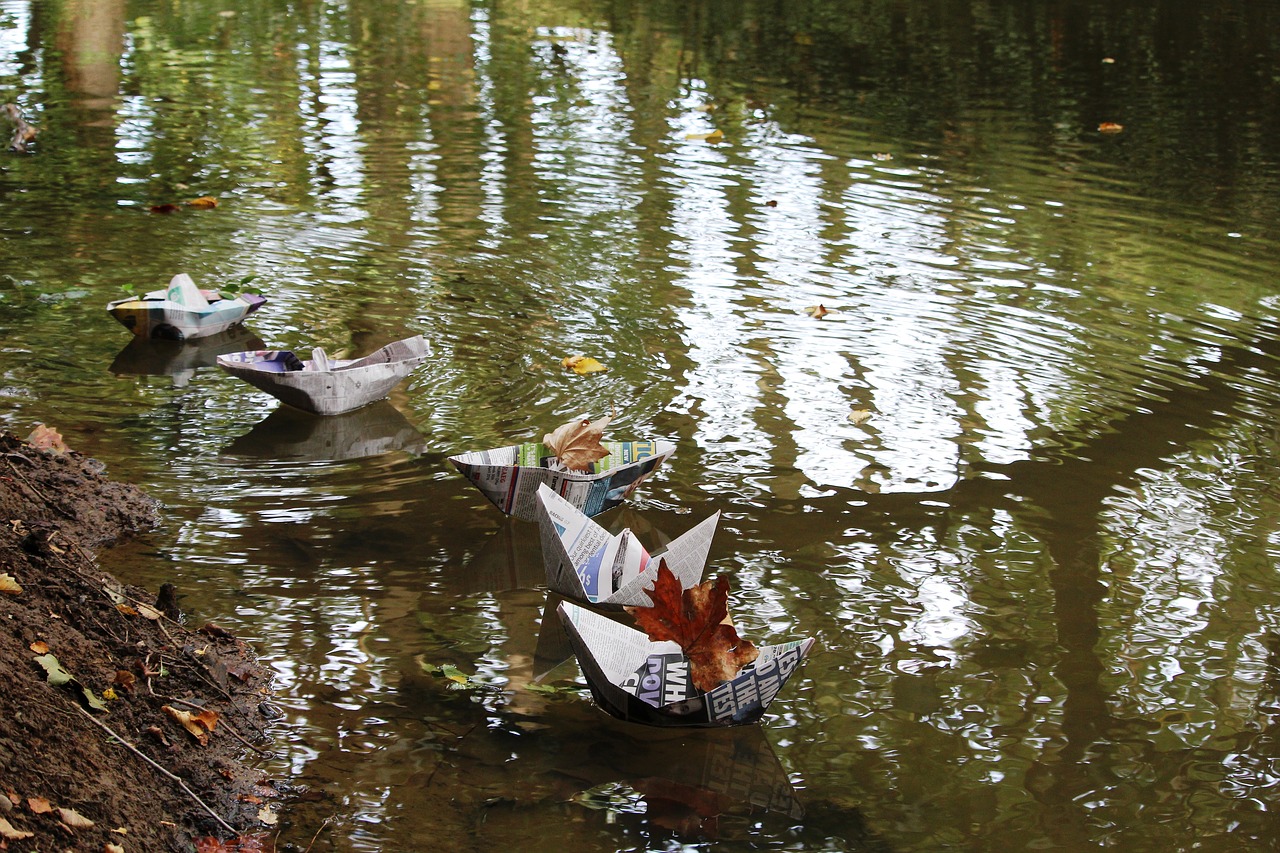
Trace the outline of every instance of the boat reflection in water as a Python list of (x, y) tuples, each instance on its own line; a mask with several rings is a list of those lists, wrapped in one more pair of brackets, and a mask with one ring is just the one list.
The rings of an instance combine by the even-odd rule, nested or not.
[(264, 347), (264, 343), (255, 333), (243, 326), (238, 325), (213, 335), (183, 341), (156, 339), (134, 336), (130, 338), (129, 342), (117, 355), (109, 367), (110, 372), (117, 375), (170, 375), (176, 387), (185, 387), (198, 368), (215, 366), (218, 355)]
[(316, 415), (282, 404), (245, 434), (234, 440), (223, 452), (233, 456), (302, 461), (336, 461), (358, 459), (398, 451), (420, 454), (425, 446), (424, 436), (388, 400), (381, 400), (350, 412), (338, 415)]

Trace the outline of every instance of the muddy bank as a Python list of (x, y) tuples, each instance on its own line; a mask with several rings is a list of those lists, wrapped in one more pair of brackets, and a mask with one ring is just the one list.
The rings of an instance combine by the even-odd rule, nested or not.
[(255, 750), (262, 751), (274, 708), (268, 703), (269, 675), (245, 645), (214, 625), (185, 625), (170, 595), (122, 585), (98, 568), (94, 555), (102, 548), (154, 526), (158, 506), (135, 486), (110, 481), (96, 461), (62, 449), (45, 450), (0, 433), (0, 820), (0, 850), (180, 851), (211, 847), (210, 838), (246, 840), (242, 849), (269, 849), (279, 792), (251, 768)]

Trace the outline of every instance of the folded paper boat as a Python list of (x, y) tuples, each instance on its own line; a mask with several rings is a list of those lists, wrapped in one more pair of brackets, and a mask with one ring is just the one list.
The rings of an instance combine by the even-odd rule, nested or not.
[(587, 516), (594, 516), (620, 505), (675, 449), (673, 442), (655, 441), (602, 441), (609, 454), (591, 464), (587, 472), (581, 472), (552, 467), (558, 460), (542, 443), (528, 443), (450, 456), (449, 461), (504, 513), (526, 521), (537, 521), (536, 494), (540, 485), (547, 486)]
[(651, 555), (628, 528), (613, 536), (543, 483), (537, 488), (537, 510), (548, 588), (566, 598), (603, 607), (650, 606), (652, 601), (645, 590), (654, 586), (661, 557), (684, 589), (701, 581), (720, 513), (716, 512), (690, 530), (672, 540), (664, 551)]
[(749, 724), (758, 721), (786, 681), (797, 669), (815, 643), (812, 638), (759, 647), (757, 661), (742, 668), (734, 678), (705, 693), (693, 686), (688, 661), (675, 642), (651, 642), (645, 634), (589, 609), (564, 600), (556, 608), (595, 701), (613, 717), (652, 726), (718, 727)]
[(256, 351), (235, 353), (219, 356), (216, 362), (223, 370), (274, 396), (288, 405), (320, 415), (334, 415), (354, 410), (386, 397), (393, 387), (427, 359), (426, 341), (419, 335), (389, 344), (362, 358), (352, 360), (331, 358), (320, 348), (314, 349), (310, 360), (301, 360), (291, 351)]
[(216, 290), (200, 290), (188, 274), (175, 275), (166, 290), (152, 291), (140, 297), (130, 297), (109, 302), (106, 309), (119, 322), (139, 337), (173, 340), (186, 340), (214, 335), (242, 321), (267, 301), (263, 296), (247, 293), (225, 298)]

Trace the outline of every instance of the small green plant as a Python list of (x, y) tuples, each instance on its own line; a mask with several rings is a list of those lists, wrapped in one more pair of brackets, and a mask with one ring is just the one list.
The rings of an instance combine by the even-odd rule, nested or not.
[(231, 283), (220, 288), (220, 292), (226, 297), (229, 298), (241, 293), (245, 293), (259, 295), (263, 295), (263, 291), (261, 288), (250, 286), (250, 283), (259, 277), (257, 274), (250, 274), (240, 279), (236, 282)]

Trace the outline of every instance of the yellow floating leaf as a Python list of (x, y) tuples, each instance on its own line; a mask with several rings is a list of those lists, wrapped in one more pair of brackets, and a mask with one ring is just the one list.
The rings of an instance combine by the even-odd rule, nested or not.
[(216, 208), (218, 204), (217, 198), (206, 196), (202, 196), (185, 202), (189, 206), (204, 209)]
[(0, 592), (7, 593), (13, 595), (17, 595), (22, 593), (22, 588), (12, 576), (6, 573), (0, 573)]
[(1099, 132), (1106, 133), (1119, 133), (1123, 131), (1123, 125), (1115, 122), (1101, 122), (1098, 127)]
[(863, 409), (853, 409), (848, 416), (849, 423), (860, 424), (869, 419), (872, 415), (871, 411)]
[(823, 305), (819, 304), (820, 305), (807, 307), (805, 310), (808, 315), (816, 319), (820, 318), (832, 312)]
[(717, 129), (708, 133), (690, 133), (686, 135), (686, 139), (692, 141), (703, 141), (714, 144), (722, 142), (724, 138), (723, 130)]
[(594, 358), (582, 355), (576, 355), (567, 357), (562, 360), (562, 367), (572, 371), (580, 375), (584, 375), (608, 370), (605, 366)]

